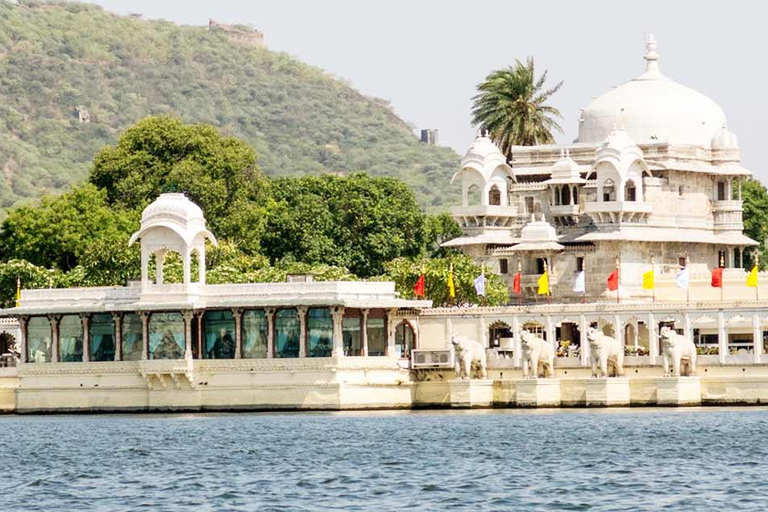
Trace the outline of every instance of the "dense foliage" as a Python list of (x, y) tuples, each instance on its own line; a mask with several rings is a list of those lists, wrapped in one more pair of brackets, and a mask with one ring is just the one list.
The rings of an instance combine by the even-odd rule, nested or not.
[[(768, 253), (766, 246), (766, 239), (768, 239), (768, 191), (764, 185), (755, 179), (750, 179), (742, 183), (744, 234), (748, 236), (759, 243), (758, 250), (760, 254), (760, 266), (763, 270), (768, 267)], [(746, 249), (744, 255), (745, 265), (748, 269), (753, 265), (754, 257), (754, 250)]]
[[(5, 179), (0, 182), (0, 214), (21, 200), (59, 191), (86, 179), (92, 158), (106, 144), (115, 144), (119, 133), (147, 115), (172, 114), (189, 123), (206, 123), (243, 140), (259, 154), (259, 168), (268, 176), (310, 175), (364, 171), (371, 175), (398, 177), (414, 190), (423, 207), (436, 209), (457, 201), (458, 191), (449, 188), (450, 176), (456, 171), (458, 158), (452, 150), (420, 143), (408, 125), (396, 116), (385, 101), (365, 97), (341, 80), (283, 54), (264, 49), (242, 47), (228, 40), (221, 31), (210, 32), (204, 27), (181, 26), (161, 20), (139, 20), (112, 14), (95, 5), (22, 0), (19, 5), (0, 1), (0, 165)], [(79, 123), (76, 107), (86, 107), (91, 122)], [(194, 169), (176, 169), (184, 175), (194, 174)]]
[(533, 58), (529, 57), (525, 63), (517, 60), (515, 65), (491, 73), (477, 88), (478, 92), (474, 99), (472, 114), (474, 124), (490, 132), (490, 136), (505, 154), (510, 154), (512, 146), (517, 145), (530, 146), (555, 143), (553, 132), (563, 132), (556, 119), (562, 117), (558, 109), (547, 104), (549, 98), (561, 88), (563, 81), (548, 89), (544, 89), (547, 77), (547, 70), (537, 78)]

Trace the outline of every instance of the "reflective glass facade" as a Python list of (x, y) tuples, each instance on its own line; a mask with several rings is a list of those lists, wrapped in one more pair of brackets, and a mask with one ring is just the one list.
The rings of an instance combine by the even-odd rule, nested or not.
[(235, 323), (234, 316), (231, 310), (212, 310), (205, 313), (203, 319), (204, 331), (203, 346), (204, 358), (209, 359), (232, 359), (235, 357), (236, 345)]
[(31, 317), (28, 322), (27, 327), (27, 357), (29, 362), (34, 363), (50, 362), (52, 353), (52, 340), (50, 323), (48, 317)]
[(309, 308), (307, 315), (307, 353), (308, 357), (330, 357), (332, 352), (333, 326), (332, 314), (328, 308)]
[(266, 358), (268, 347), (268, 324), (265, 312), (262, 310), (248, 310), (243, 313), (242, 321), (243, 353), (243, 358)]
[(91, 316), (90, 329), (90, 361), (113, 361), (115, 356), (115, 326), (113, 318), (111, 314), (95, 314)]
[(150, 318), (149, 333), (149, 359), (182, 359), (184, 356), (185, 338), (185, 329), (183, 317), (180, 313), (152, 313)]
[(83, 360), (83, 326), (81, 318), (77, 315), (62, 315), (59, 325), (60, 355), (62, 362), (75, 362)]
[(281, 309), (276, 312), (275, 317), (275, 357), (280, 358), (293, 358), (298, 357), (299, 351), (299, 340), (300, 336), (299, 321), (296, 309)]
[(122, 339), (123, 361), (133, 361), (142, 359), (143, 343), (143, 327), (141, 319), (136, 313), (128, 313), (123, 316), (122, 327)]
[(360, 310), (346, 310), (342, 322), (342, 333), (344, 356), (358, 356), (362, 355), (362, 330), (363, 324)]

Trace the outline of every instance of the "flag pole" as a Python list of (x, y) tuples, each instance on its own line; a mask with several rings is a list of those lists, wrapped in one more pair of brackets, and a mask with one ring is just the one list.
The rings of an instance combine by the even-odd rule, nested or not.
[[(453, 265), (454, 264), (450, 263), (449, 272), (449, 282), (455, 286), (453, 282)], [(450, 287), (449, 289), (449, 295), (450, 307), (454, 307), (454, 300), (453, 295), (450, 290)]]
[(653, 279), (654, 277), (654, 281), (652, 284), (652, 303), (655, 303), (655, 258), (653, 254), (651, 254), (651, 263), (652, 267), (651, 270)]
[(621, 303), (620, 302), (620, 254), (616, 259), (617, 282), (616, 296), (617, 304)]
[[(757, 248), (755, 251), (755, 260), (754, 265), (757, 270), (758, 274), (759, 272), (759, 251)], [(756, 300), (759, 301), (759, 281), (756, 281), (755, 285), (756, 295)]]
[[(582, 268), (582, 272), (584, 272), (584, 285), (582, 293), (582, 303), (586, 305), (586, 267), (585, 264)], [(582, 260), (585, 261), (585, 260), (586, 259)]]
[[(721, 297), (720, 298), (721, 302), (725, 299), (723, 298), (724, 290), (724, 272), (725, 271), (721, 270), (721, 280), (720, 284), (721, 294), (720, 292)], [(720, 261), (719, 265), (721, 269), (724, 269), (724, 257), (722, 251), (720, 254)]]
[[(686, 287), (686, 302), (689, 306), (690, 302), (690, 274), (688, 274), (688, 279), (689, 281), (687, 286)], [(691, 272), (688, 270), (689, 260), (688, 262), (689, 256), (687, 251), (686, 251), (684, 256), (685, 260), (685, 266), (686, 272)]]
[(549, 284), (550, 272), (548, 259), (545, 259), (545, 272), (547, 276), (547, 304), (551, 304), (551, 288)]
[(487, 304), (486, 298), (485, 281), (485, 275), (484, 271), (485, 265), (481, 265), (481, 273), (483, 285), (483, 291), (484, 293), (482, 297), (482, 304), (484, 308)]
[[(522, 268), (521, 259), (522, 258), (518, 257), (518, 265), (517, 270), (518, 274), (520, 277), (520, 282), (522, 279)], [(522, 287), (522, 283), (520, 283), (519, 290), (517, 294), (517, 303), (519, 307), (521, 304)]]

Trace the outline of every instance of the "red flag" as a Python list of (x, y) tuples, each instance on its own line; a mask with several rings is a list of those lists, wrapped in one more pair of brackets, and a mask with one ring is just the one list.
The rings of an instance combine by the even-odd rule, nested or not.
[(521, 292), (521, 272), (518, 272), (514, 274), (513, 283), (513, 291), (518, 294), (522, 293)]
[(722, 278), (723, 268), (716, 268), (712, 270), (711, 285), (713, 287), (722, 288), (723, 284)]
[(617, 268), (610, 274), (607, 280), (607, 284), (608, 290), (613, 291), (617, 290), (619, 286), (619, 269)]
[(422, 273), (418, 279), (413, 289), (416, 297), (425, 297), (425, 274)]

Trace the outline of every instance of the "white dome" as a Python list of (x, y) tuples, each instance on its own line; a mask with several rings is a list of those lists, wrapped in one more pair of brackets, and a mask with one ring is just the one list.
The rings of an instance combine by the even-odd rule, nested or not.
[(184, 193), (163, 193), (153, 202), (144, 209), (142, 213), (142, 223), (150, 219), (156, 217), (163, 217), (170, 218), (178, 222), (183, 223), (193, 220), (201, 220), (205, 222), (202, 210), (198, 205), (188, 199)]
[(726, 126), (723, 126), (715, 135), (712, 140), (712, 149), (738, 149), (738, 140), (735, 134), (728, 130)]
[(659, 70), (655, 39), (650, 35), (647, 42), (646, 69), (644, 74), (605, 93), (593, 100), (583, 109), (580, 119), (578, 142), (591, 143), (603, 142), (615, 127), (623, 128), (636, 143), (660, 142), (670, 142), (678, 144), (689, 144), (710, 147), (713, 138), (726, 123), (725, 115), (720, 106), (705, 95), (677, 83), (662, 75)]
[(482, 175), (487, 180), (500, 166), (508, 176), (515, 179), (511, 168), (507, 163), (507, 158), (490, 138), (485, 135), (478, 135), (461, 159), (461, 169), (473, 169)]

